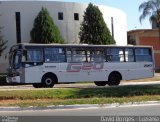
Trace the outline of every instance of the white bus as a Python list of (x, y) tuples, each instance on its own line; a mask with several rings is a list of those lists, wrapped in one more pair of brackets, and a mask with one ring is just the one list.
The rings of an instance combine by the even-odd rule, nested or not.
[(105, 86), (106, 84), (111, 85), (119, 85), (121, 80), (128, 80), (144, 78), (153, 77), (154, 75), (154, 64), (153, 51), (152, 47), (146, 46), (118, 46), (96, 45), (83, 45), (61, 44), (18, 44), (11, 47), (9, 54), (9, 66), (7, 76), (7, 83), (33, 84), (34, 88), (44, 87), (49, 88), (54, 86), (54, 84), (63, 83), (70, 83), (84, 81), (93, 81), (98, 86)]

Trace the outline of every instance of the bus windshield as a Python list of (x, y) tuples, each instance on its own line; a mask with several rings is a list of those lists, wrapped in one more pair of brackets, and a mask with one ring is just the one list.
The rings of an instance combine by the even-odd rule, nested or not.
[(11, 52), (9, 58), (9, 64), (11, 68), (16, 69), (20, 68), (21, 62), (21, 52), (19, 51), (13, 51), (15, 52)]

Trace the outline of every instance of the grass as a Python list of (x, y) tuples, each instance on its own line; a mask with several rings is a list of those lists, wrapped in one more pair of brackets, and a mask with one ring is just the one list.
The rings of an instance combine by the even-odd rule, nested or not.
[(37, 106), (58, 105), (62, 105), (83, 104), (97, 104), (118, 103), (137, 102), (155, 100), (160, 100), (160, 85), (152, 85), (150, 86), (125, 86), (113, 87), (109, 87), (89, 88), (69, 88), (53, 89), (49, 89), (29, 90), (21, 90), (5, 91), (1, 91), (0, 94), (0, 106)]
[(146, 95), (144, 96), (140, 96), (128, 97), (116, 98), (112, 97), (108, 98), (97, 98), (95, 97), (91, 98), (75, 99), (43, 99), (27, 100), (3, 100), (0, 102), (0, 106), (17, 106), (24, 107), (33, 106), (37, 106), (44, 107), (50, 105), (56, 105), (54, 106), (61, 105), (66, 105), (83, 104), (101, 104), (99, 105), (114, 103), (127, 103), (131, 102), (131, 103), (135, 102), (150, 101), (156, 100), (160, 100), (160, 96), (159, 95), (155, 95), (151, 96)]
[[(127, 86), (111, 87), (107, 87), (87, 88), (63, 88), (57, 89), (59, 88), (52, 89), (48, 89), (18, 90), (12, 90), (0, 91), (0, 106), (19, 106), (23, 107), (32, 106), (38, 106), (59, 105), (63, 105), (84, 104), (98, 104), (119, 103), (137, 102), (148, 101), (152, 101), (156, 100), (160, 101), (160, 85), (153, 85), (147, 86), (143, 85), (145, 86)], [(138, 80), (130, 80), (133, 82), (140, 82), (155, 81), (159, 81), (160, 77), (153, 77), (155, 78), (150, 78)], [(0, 85), (7, 85), (6, 80), (4, 75), (0, 75)], [(80, 84), (87, 83), (94, 83), (92, 82), (83, 82)]]
[(21, 90), (1, 91), (0, 94), (0, 100), (7, 99), (18, 99), (22, 100), (33, 99), (71, 99), (92, 98), (95, 97), (99, 98), (106, 97), (130, 97), (134, 96), (153, 95), (160, 95), (160, 85), (154, 85), (152, 86), (122, 86), (116, 87), (92, 88), (71, 88), (49, 89), (31, 90)]

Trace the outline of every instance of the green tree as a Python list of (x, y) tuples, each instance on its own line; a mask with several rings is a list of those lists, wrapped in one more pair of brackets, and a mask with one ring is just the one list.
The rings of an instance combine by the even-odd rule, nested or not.
[(64, 41), (57, 26), (54, 24), (53, 20), (50, 15), (47, 9), (42, 7), (41, 11), (39, 13), (34, 22), (34, 26), (30, 33), (31, 37), (31, 42), (34, 43), (64, 43)]
[(4, 40), (2, 34), (1, 36), (1, 31), (2, 27), (0, 27), (0, 56), (1, 56), (3, 51), (5, 50), (7, 46), (6, 45), (7, 41)]
[(98, 7), (94, 5), (91, 2), (86, 9), (85, 13), (84, 14), (83, 23), (82, 21), (79, 34), (80, 42), (80, 43), (95, 44), (101, 45), (105, 44), (103, 45), (111, 44), (115, 44), (115, 40), (113, 39), (107, 26), (103, 18), (103, 16), (101, 12)]
[[(154, 22), (155, 22), (157, 26), (159, 29), (159, 38), (160, 36), (160, 0), (149, 0), (147, 1), (142, 3), (139, 7), (139, 11), (142, 12), (139, 18), (140, 22), (142, 22), (142, 20), (143, 20), (147, 17), (149, 17), (149, 19), (151, 23)], [(160, 42), (160, 37), (159, 40)]]

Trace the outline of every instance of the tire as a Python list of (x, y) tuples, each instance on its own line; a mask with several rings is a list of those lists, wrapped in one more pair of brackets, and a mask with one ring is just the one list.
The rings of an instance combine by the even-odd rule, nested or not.
[(34, 83), (32, 84), (34, 88), (42, 88), (43, 87), (42, 83)]
[(116, 86), (120, 84), (121, 79), (122, 79), (120, 74), (118, 73), (111, 73), (109, 76), (107, 85), (108, 84), (110, 86)]
[(43, 87), (48, 88), (52, 88), (54, 86), (55, 80), (54, 76), (48, 75), (44, 75), (42, 79), (42, 81)]
[(108, 83), (105, 81), (96, 81), (94, 82), (96, 86), (104, 86)]

